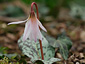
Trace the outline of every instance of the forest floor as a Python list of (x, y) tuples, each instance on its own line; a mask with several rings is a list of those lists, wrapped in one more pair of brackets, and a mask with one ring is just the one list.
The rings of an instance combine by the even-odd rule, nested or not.
[[(68, 37), (72, 40), (73, 44), (71, 50), (69, 52), (69, 57), (67, 61), (68, 64), (85, 64), (85, 22), (81, 20), (77, 19), (73, 19), (63, 18), (65, 19), (61, 18), (55, 19), (51, 18), (47, 18), (52, 20), (51, 22), (47, 21), (49, 22), (43, 22), (43, 24), (46, 28), (48, 32), (48, 34), (56, 38), (59, 33), (61, 33), (62, 28), (63, 29), (65, 30)], [(6, 20), (5, 20), (4, 21), (5, 17), (3, 16), (4, 19), (2, 19), (1, 15), (0, 18), (1, 16), (0, 21), (0, 46), (6, 47), (10, 48), (7, 50), (7, 53), (12, 53), (10, 54), (16, 53), (20, 54), (22, 53), (19, 48), (17, 42), (19, 38), (20, 38), (23, 33), (24, 29), (24, 24), (16, 25), (12, 25), (8, 26), (7, 23), (11, 21), (8, 21), (9, 20), (12, 20), (9, 18), (9, 19), (7, 17), (6, 19), (8, 19), (6, 22)], [(59, 53), (56, 53), (56, 57), (57, 57), (63, 60), (63, 59)], [(63, 64), (63, 61), (59, 62), (56, 64)], [(16, 19), (15, 20), (16, 22)]]

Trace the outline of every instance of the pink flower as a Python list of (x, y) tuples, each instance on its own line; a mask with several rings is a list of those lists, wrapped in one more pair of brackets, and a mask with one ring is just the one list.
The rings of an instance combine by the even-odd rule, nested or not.
[(38, 38), (39, 39), (42, 41), (42, 35), (39, 28), (40, 28), (46, 32), (47, 32), (47, 31), (41, 23), (36, 17), (34, 13), (31, 13), (29, 18), (27, 20), (21, 21), (16, 22), (8, 23), (8, 25), (13, 24), (17, 24), (21, 23), (26, 22), (25, 27), (24, 33), (23, 36), (23, 41), (25, 41), (28, 37), (32, 42), (32, 40), (36, 42)]

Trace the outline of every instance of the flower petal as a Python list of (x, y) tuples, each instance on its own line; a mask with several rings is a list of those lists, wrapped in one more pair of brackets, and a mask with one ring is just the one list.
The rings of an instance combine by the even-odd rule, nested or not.
[(26, 20), (22, 21), (14, 22), (8, 23), (8, 25), (13, 24), (18, 24), (26, 22), (28, 20)]
[(36, 42), (37, 41), (38, 31), (37, 32), (38, 25), (36, 19), (32, 21), (31, 21), (30, 25), (31, 23), (31, 32), (29, 38), (30, 40), (34, 40)]
[(42, 42), (42, 35), (39, 29), (38, 30), (38, 37)]
[(35, 41), (36, 43), (37, 39), (43, 40), (42, 39), (42, 35), (38, 26), (37, 24), (33, 29), (32, 27), (31, 38), (30, 39)]
[(42, 28), (46, 33), (47, 31), (38, 19), (37, 20), (38, 24), (40, 27), (41, 28)]
[(23, 41), (25, 41), (28, 37), (31, 31), (30, 23), (31, 21), (30, 20), (26, 22), (25, 27), (24, 33), (23, 36)]

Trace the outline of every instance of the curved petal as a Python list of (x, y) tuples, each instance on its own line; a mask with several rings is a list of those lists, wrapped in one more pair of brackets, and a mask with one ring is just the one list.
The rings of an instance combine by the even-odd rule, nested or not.
[(35, 41), (36, 43), (37, 39), (37, 33), (34, 31), (33, 30), (30, 34), (29, 40), (30, 38), (31, 41)]
[(34, 40), (36, 42), (37, 41), (38, 31), (37, 32), (38, 25), (36, 20), (33, 20), (31, 23), (31, 32), (29, 38), (30, 40)]
[(26, 20), (22, 21), (14, 22), (8, 23), (8, 25), (13, 24), (18, 24), (26, 22), (28, 20)]
[(30, 35), (32, 36), (30, 36), (31, 38), (30, 39), (35, 41), (36, 43), (37, 39), (43, 40), (42, 39), (42, 35), (38, 26), (37, 24), (36, 27), (32, 28), (32, 31)]
[(42, 30), (43, 29), (46, 33), (47, 31), (38, 19), (37, 20), (38, 24)]
[(42, 42), (42, 35), (39, 29), (38, 30), (38, 37)]
[(30, 20), (26, 22), (25, 27), (24, 33), (23, 36), (23, 41), (25, 41), (28, 37), (31, 31), (30, 23), (31, 21)]

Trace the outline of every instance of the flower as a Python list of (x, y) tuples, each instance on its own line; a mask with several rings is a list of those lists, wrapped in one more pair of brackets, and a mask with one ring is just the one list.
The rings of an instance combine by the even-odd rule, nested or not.
[(25, 41), (28, 37), (32, 42), (32, 40), (36, 42), (38, 38), (39, 39), (42, 41), (42, 35), (39, 28), (40, 28), (46, 32), (47, 32), (47, 31), (41, 23), (36, 17), (34, 13), (31, 13), (29, 18), (27, 20), (15, 22), (8, 23), (8, 25), (13, 24), (17, 24), (21, 23), (26, 22), (25, 27), (24, 33), (23, 36), (23, 41)]

